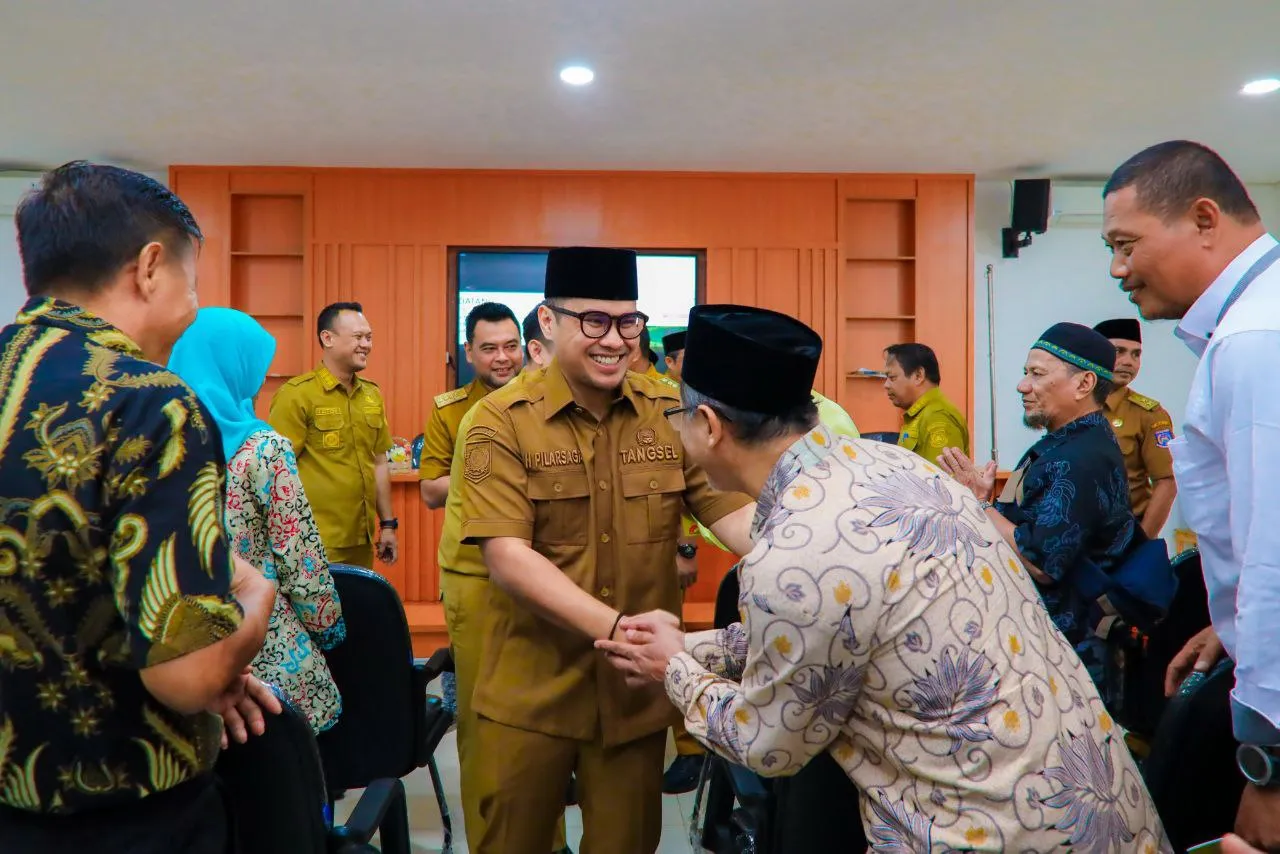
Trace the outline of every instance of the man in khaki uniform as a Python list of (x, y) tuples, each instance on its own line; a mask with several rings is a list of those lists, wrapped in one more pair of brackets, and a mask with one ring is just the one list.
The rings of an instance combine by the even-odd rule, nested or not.
[(522, 323), (522, 329), (525, 341), (525, 371), (533, 371), (547, 366), (553, 357), (553, 352), (551, 343), (541, 328), (538, 319), (538, 311), (536, 307), (527, 314)]
[(678, 384), (681, 380), (686, 334), (686, 330), (680, 330), (666, 335), (662, 338), (664, 358), (667, 368), (666, 375)]
[(1171, 454), (1167, 447), (1174, 437), (1171, 416), (1157, 401), (1133, 391), (1130, 386), (1140, 370), (1142, 351), (1140, 323), (1136, 318), (1121, 318), (1101, 322), (1093, 329), (1110, 340), (1117, 350), (1114, 377), (1116, 388), (1107, 398), (1103, 411), (1114, 431), (1124, 458), (1132, 511), (1149, 538), (1158, 538), (1168, 519), (1177, 492)]
[(419, 471), (421, 497), (429, 509), (444, 507), (450, 484), (450, 470), (460, 422), (472, 406), (492, 390), (502, 387), (519, 373), (522, 363), (520, 329), (511, 308), (498, 303), (486, 302), (476, 306), (468, 313), (465, 323), (465, 357), (474, 370), (475, 378), (465, 386), (436, 396), (425, 428)]
[(916, 343), (894, 344), (885, 350), (885, 392), (893, 405), (904, 411), (902, 426), (897, 444), (935, 464), (945, 447), (959, 448), (967, 455), (969, 451), (969, 433), (964, 415), (940, 391), (940, 371), (936, 355), (927, 345)]
[(731, 549), (748, 551), (754, 506), (747, 497), (715, 492), (700, 469), (687, 463), (680, 437), (663, 413), (678, 406), (678, 395), (668, 384), (626, 371), (646, 317), (637, 311), (636, 253), (627, 250), (574, 248), (551, 251), (546, 268), (546, 303), (538, 310), (542, 328), (554, 342), (555, 359), (546, 369), (485, 397), (476, 407), (461, 450), (463, 542), (479, 543), (492, 580), (480, 672), (473, 698), (482, 761), (480, 803), (486, 830), (472, 848), (480, 854), (543, 854), (551, 844), (569, 776), (576, 770), (584, 824), (583, 852), (642, 854), (656, 850), (662, 826), (661, 781), (666, 729), (675, 721), (660, 689), (631, 689), (593, 646), (595, 639), (612, 637), (623, 615), (679, 607), (680, 592), (673, 566), (682, 504), (687, 504)]
[(272, 398), (268, 420), (273, 429), (290, 439), (297, 457), (299, 472), (330, 562), (372, 568), (375, 549), (382, 562), (396, 562), (398, 521), (393, 516), (387, 454), (391, 441), (383, 398), (377, 384), (358, 376), (365, 369), (372, 346), (372, 331), (359, 303), (347, 302), (325, 306), (317, 319), (317, 334), (323, 347), (322, 362), (315, 370), (289, 380)]
[[(438, 553), (441, 595), (455, 668), (457, 739), (464, 820), (468, 840), (479, 840), (484, 832), (475, 785), (475, 771), (479, 756), (473, 746), (475, 721), (471, 703), (483, 640), (483, 620), (488, 601), (488, 574), (477, 546), (461, 544), (461, 503), (458, 490), (449, 488), (461, 475), (461, 456), (454, 454), (456, 442), (476, 403), (490, 392), (522, 376), (520, 332), (511, 308), (497, 303), (482, 303), (471, 310), (465, 322), (465, 353), (477, 376), (466, 386), (437, 396), (426, 426), (419, 471), (421, 496), (430, 509), (446, 508)], [(565, 851), (563, 819), (552, 852)]]

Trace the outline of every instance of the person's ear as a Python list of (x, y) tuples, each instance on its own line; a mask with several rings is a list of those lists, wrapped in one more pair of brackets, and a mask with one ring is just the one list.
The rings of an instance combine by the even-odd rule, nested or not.
[(725, 425), (718, 413), (710, 407), (704, 404), (698, 407), (697, 411), (702, 414), (707, 425), (707, 444), (709, 448), (713, 448), (725, 438)]
[(150, 301), (154, 296), (159, 287), (158, 274), (165, 260), (165, 250), (161, 243), (153, 241), (144, 246), (139, 252), (134, 273), (135, 281), (135, 286), (144, 299)]

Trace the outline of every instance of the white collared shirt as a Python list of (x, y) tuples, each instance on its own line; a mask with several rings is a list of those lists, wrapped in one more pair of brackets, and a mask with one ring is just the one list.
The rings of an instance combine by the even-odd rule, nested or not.
[(1268, 234), (1258, 238), (1228, 265), (1185, 315), (1175, 333), (1200, 359), (1189, 393), (1184, 431), (1170, 444), (1182, 511), (1198, 536), (1213, 626), (1237, 668), (1233, 707), (1237, 739), (1253, 743), (1280, 744), (1280, 260), (1256, 278), (1221, 321), (1217, 321), (1232, 290), (1253, 264), (1278, 243)]

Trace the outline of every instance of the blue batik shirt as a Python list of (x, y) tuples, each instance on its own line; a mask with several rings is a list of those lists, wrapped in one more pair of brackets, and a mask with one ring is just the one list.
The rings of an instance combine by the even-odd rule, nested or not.
[(1091, 673), (1098, 678), (1102, 661), (1101, 641), (1089, 633), (1088, 612), (1090, 603), (1073, 589), (1073, 575), (1083, 560), (1090, 559), (1105, 573), (1122, 562), (1135, 536), (1136, 521), (1131, 511), (1123, 458), (1110, 425), (1100, 412), (1092, 412), (1044, 436), (1023, 456), (1016, 469), (1023, 471), (1020, 501), (998, 501), (995, 508), (1015, 526), (1014, 541), (1021, 555), (1053, 580), (1053, 584), (1036, 584), (1053, 621), (1080, 653)]

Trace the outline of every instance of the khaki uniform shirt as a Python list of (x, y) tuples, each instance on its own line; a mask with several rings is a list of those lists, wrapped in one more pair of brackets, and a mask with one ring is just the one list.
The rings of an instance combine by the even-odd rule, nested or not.
[[(450, 452), (449, 464), (450, 487), (445, 504), (445, 514), (437, 556), (440, 570), (486, 578), (489, 573), (483, 561), (479, 546), (472, 544), (463, 544), (461, 539), (462, 521), (462, 502), (460, 486), (464, 480), (462, 469), (464, 455)], [(427, 428), (437, 420), (444, 422), (447, 416), (451, 421), (457, 411), (463, 412), (459, 420), (452, 428), (453, 443), (469, 429), (476, 413), (475, 404), (487, 394), (488, 390), (481, 385), (477, 396), (473, 401), (469, 386), (436, 398), (437, 407)], [(520, 372), (509, 384), (525, 382), (531, 373), (537, 373), (540, 369)], [(440, 406), (441, 399), (464, 391), (468, 393), (454, 402)], [(426, 440), (424, 439), (422, 465), (426, 464)]]
[[(527, 541), (578, 586), (621, 613), (634, 614), (661, 608), (678, 615), (682, 597), (674, 567), (682, 504), (709, 524), (750, 503), (749, 496), (713, 491), (704, 472), (687, 461), (677, 432), (662, 412), (678, 403), (677, 393), (668, 385), (635, 373), (626, 374), (620, 393), (602, 422), (576, 404), (557, 361), (543, 371), (491, 393), (477, 405), (462, 448), (462, 479), (453, 487), (461, 492), (464, 542), (509, 536)], [(494, 585), (486, 627), (486, 645), (473, 699), (474, 711), (500, 723), (550, 735), (619, 745), (668, 727), (676, 718), (660, 686), (631, 690), (585, 635), (541, 619)]]
[(460, 423), (467, 412), (490, 391), (478, 378), (463, 387), (435, 396), (434, 405), (425, 427), (419, 469), (419, 480), (432, 480), (450, 474)]
[(382, 396), (377, 384), (357, 376), (348, 392), (322, 363), (313, 371), (289, 380), (272, 398), (268, 419), (272, 428), (289, 439), (295, 449), (300, 477), (311, 504), (322, 541), (327, 548), (349, 548), (374, 542), (377, 523), (375, 466), (378, 455), (384, 455), (392, 445)]
[(970, 450), (969, 433), (964, 415), (944, 396), (939, 388), (934, 387), (921, 396), (904, 414), (902, 429), (897, 444), (935, 464), (943, 449), (947, 447), (958, 447), (968, 456)]
[(1131, 508), (1135, 516), (1141, 517), (1147, 508), (1152, 494), (1152, 482), (1173, 476), (1172, 456), (1167, 447), (1174, 437), (1171, 416), (1157, 401), (1126, 388), (1114, 390), (1105, 402), (1104, 413), (1114, 431), (1124, 459), (1129, 488)]

